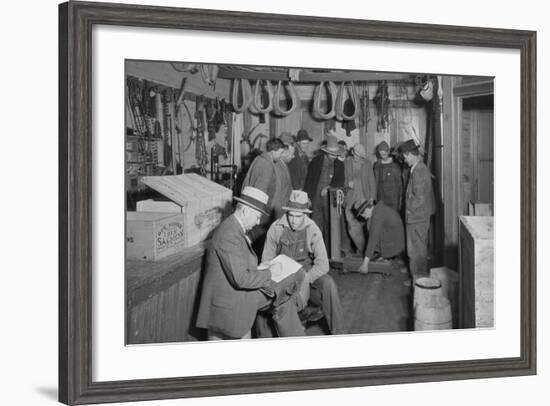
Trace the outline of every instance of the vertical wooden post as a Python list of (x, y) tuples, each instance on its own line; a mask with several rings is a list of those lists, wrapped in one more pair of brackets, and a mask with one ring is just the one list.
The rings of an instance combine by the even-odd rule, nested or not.
[(336, 204), (337, 200), (337, 194), (340, 189), (334, 188), (330, 188), (327, 197), (329, 200), (330, 226), (330, 257), (331, 261), (342, 263), (341, 252), (341, 215)]

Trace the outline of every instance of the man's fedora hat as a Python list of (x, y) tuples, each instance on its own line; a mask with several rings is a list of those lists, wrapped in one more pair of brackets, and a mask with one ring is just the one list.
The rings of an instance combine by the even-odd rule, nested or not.
[(401, 144), (399, 148), (399, 152), (402, 154), (413, 151), (419, 149), (419, 145), (412, 139), (409, 139)]
[(298, 212), (307, 213), (313, 213), (309, 208), (309, 201), (307, 193), (303, 191), (297, 190), (293, 190), (290, 195), (289, 201), (287, 206), (283, 206), (282, 209), (286, 211)]
[(327, 136), (327, 141), (326, 146), (322, 147), (321, 150), (326, 153), (337, 156), (341, 154), (344, 150), (343, 146), (338, 144), (338, 140), (335, 136), (331, 135)]
[(259, 189), (250, 186), (246, 186), (241, 193), (241, 197), (234, 197), (235, 200), (252, 208), (260, 212), (265, 215), (269, 215), (267, 211), (267, 203), (269, 199), (268, 195), (264, 192)]
[(309, 136), (308, 132), (304, 129), (300, 129), (297, 134), (297, 142), (304, 141), (313, 141), (313, 139)]

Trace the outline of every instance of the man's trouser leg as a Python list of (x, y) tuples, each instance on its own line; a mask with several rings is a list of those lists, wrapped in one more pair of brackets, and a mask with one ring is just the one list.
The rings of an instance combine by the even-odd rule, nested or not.
[(337, 287), (331, 275), (325, 274), (313, 282), (310, 286), (310, 301), (321, 308), (326, 319), (330, 330), (332, 334), (345, 334), (343, 311)]
[(258, 307), (260, 310), (256, 316), (254, 329), (258, 338), (266, 338), (274, 336), (271, 321), (275, 330), (276, 336), (281, 337), (304, 336), (305, 332), (304, 328), (300, 321), (296, 304), (296, 297), (291, 297), (290, 299), (273, 309), (263, 310), (272, 302), (266, 298), (259, 301)]
[(350, 207), (346, 207), (345, 214), (349, 234), (353, 242), (357, 249), (357, 252), (362, 255), (364, 254), (365, 246), (365, 231), (363, 225), (352, 212)]
[(294, 298), (292, 298), (284, 303), (277, 307), (272, 312), (272, 317), (277, 335), (281, 337), (305, 336), (305, 330), (299, 319), (298, 312), (296, 306), (296, 302)]
[(429, 220), (421, 222), (406, 225), (407, 248), (407, 252), (409, 259), (409, 266), (411, 274), (412, 283), (413, 282), (420, 277), (424, 277), (428, 276), (428, 233), (430, 224)]

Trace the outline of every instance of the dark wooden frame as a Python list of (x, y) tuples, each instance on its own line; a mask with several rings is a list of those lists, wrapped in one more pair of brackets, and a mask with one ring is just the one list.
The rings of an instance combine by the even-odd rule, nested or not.
[[(536, 32), (527, 31), (419, 24), (191, 9), (140, 6), (102, 3), (70, 2), (59, 5), (59, 311), (59, 400), (64, 403), (73, 404), (191, 397), (419, 382), (536, 374), (536, 55)], [(521, 321), (521, 354), (517, 358), (483, 359), (477, 360), (277, 372), (105, 382), (93, 382), (91, 378), (91, 262), (91, 187), (92, 183), (91, 130), (91, 33), (93, 24), (269, 34), (449, 45), (517, 49), (521, 55)]]

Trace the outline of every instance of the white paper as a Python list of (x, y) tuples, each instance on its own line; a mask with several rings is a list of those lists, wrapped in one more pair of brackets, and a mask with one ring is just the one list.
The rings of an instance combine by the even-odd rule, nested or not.
[(291, 258), (283, 254), (280, 254), (272, 260), (271, 259), (269, 268), (271, 272), (271, 279), (275, 282), (279, 282), (289, 276), (295, 273), (303, 266)]

